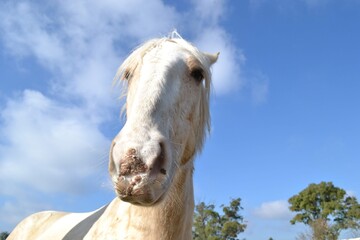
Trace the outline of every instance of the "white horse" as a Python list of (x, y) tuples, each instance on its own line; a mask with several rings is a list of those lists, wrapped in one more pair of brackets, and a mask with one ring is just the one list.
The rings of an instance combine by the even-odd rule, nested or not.
[(201, 150), (206, 134), (210, 127), (209, 104), (209, 95), (211, 78), (210, 67), (218, 59), (218, 54), (213, 55), (201, 52), (175, 33), (173, 37), (150, 40), (135, 50), (124, 62), (119, 69), (116, 78), (127, 83), (126, 93), (127, 97), (125, 106), (127, 119), (125, 125), (113, 141), (110, 152), (109, 171), (117, 196), (111, 203), (95, 211), (88, 213), (70, 213), (49, 211), (33, 214), (21, 222), (13, 231), (8, 239), (38, 239), (49, 240), (60, 239), (64, 240), (93, 239), (109, 240), (116, 239), (145, 239), (149, 240), (170, 239), (192, 239), (192, 223), (194, 207), (193, 182), (193, 158)]

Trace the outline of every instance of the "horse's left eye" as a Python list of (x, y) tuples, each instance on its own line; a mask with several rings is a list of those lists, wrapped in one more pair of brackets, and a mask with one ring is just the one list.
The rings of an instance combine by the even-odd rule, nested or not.
[(125, 80), (129, 80), (129, 79), (131, 76), (130, 71), (126, 70), (125, 71), (123, 75), (123, 76)]
[(203, 71), (202, 69), (195, 69), (193, 70), (192, 70), (190, 75), (196, 80), (196, 82), (200, 83), (204, 78)]

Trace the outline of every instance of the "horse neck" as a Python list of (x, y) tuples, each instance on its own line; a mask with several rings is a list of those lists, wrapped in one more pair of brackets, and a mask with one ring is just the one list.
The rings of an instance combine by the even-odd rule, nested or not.
[(165, 199), (156, 205), (147, 207), (139, 206), (123, 202), (116, 198), (114, 207), (117, 208), (117, 219), (119, 219), (120, 229), (118, 231), (127, 232), (127, 239), (179, 239), (183, 240), (192, 239), (192, 225), (194, 206), (193, 183), (192, 173), (193, 171), (193, 163), (191, 161), (186, 164), (187, 166), (183, 168), (180, 168), (174, 178), (173, 182)]
[(161, 236), (168, 236), (161, 239), (192, 239), (192, 230), (194, 207), (193, 179), (193, 163), (189, 162), (186, 167), (180, 168), (178, 173), (175, 178), (168, 195), (163, 203), (163, 205), (159, 205), (159, 210), (163, 214), (159, 216), (165, 216), (162, 220), (162, 226), (164, 229), (166, 234)]

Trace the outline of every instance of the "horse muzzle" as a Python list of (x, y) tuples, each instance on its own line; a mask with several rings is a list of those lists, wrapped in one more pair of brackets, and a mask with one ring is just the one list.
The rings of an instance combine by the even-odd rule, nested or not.
[[(109, 170), (113, 180), (116, 193), (121, 200), (139, 205), (152, 205), (159, 201), (166, 191), (169, 184), (169, 177), (167, 167), (168, 158), (165, 149), (165, 144), (162, 142), (158, 142), (147, 149), (152, 149), (152, 151), (141, 151), (141, 147), (133, 147), (129, 148), (124, 152), (122, 147), (118, 152), (121, 152), (118, 154), (114, 154), (115, 143), (113, 146), (111, 152)], [(143, 153), (152, 152), (149, 158), (149, 154), (145, 154)], [(118, 161), (114, 161), (114, 159), (119, 159)]]

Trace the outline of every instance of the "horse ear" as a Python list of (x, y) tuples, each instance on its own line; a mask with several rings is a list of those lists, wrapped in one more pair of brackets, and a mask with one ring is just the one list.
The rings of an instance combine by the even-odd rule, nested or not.
[(211, 65), (215, 63), (217, 60), (220, 53), (220, 52), (215, 53), (217, 54), (213, 54), (205, 53), (205, 54), (209, 61)]

